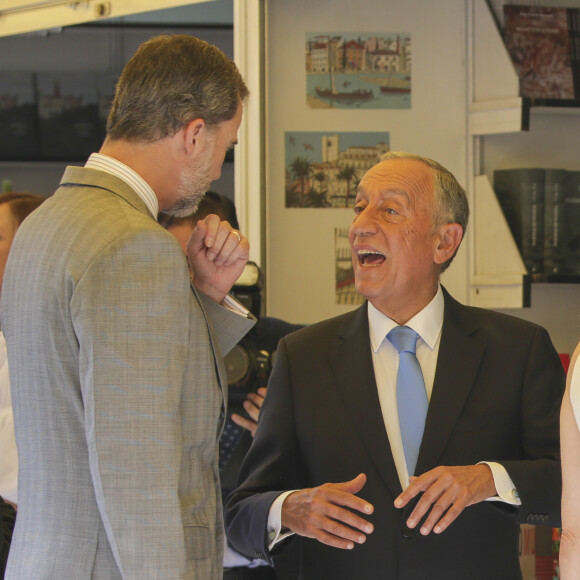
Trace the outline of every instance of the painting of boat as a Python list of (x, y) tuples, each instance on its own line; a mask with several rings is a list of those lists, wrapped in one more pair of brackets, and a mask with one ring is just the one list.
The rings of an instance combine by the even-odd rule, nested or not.
[(341, 108), (362, 109), (411, 109), (411, 38), (409, 34), (397, 33), (372, 34), (349, 32), (312, 32), (306, 34), (305, 56), (306, 70), (306, 101), (309, 107), (315, 109)]
[(381, 84), (380, 89), (381, 93), (386, 94), (409, 94), (411, 91), (410, 78), (409, 76), (401, 77), (394, 77), (389, 75), (386, 81)]
[[(324, 87), (315, 87), (316, 95), (320, 98), (347, 104), (364, 102), (374, 98), (372, 89), (357, 89), (350, 91), (336, 91), (334, 72), (332, 65), (329, 70), (330, 82), (330, 88)], [(342, 86), (348, 86), (346, 82)]]
[(369, 100), (373, 98), (373, 91), (372, 90), (357, 89), (350, 92), (338, 92), (328, 88), (317, 87), (316, 92), (317, 96), (324, 99), (335, 100), (339, 102), (357, 102)]
[(407, 94), (411, 92), (410, 86), (393, 86), (385, 85), (380, 87), (381, 93), (390, 94)]

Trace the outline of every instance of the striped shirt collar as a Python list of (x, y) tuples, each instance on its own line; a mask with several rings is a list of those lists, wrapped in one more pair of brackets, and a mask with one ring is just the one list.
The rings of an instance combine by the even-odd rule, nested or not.
[(159, 205), (158, 200), (153, 190), (141, 176), (128, 166), (116, 159), (101, 153), (92, 153), (86, 163), (84, 167), (100, 170), (108, 173), (117, 177), (129, 185), (139, 196), (144, 202), (155, 219), (156, 219), (159, 211)]

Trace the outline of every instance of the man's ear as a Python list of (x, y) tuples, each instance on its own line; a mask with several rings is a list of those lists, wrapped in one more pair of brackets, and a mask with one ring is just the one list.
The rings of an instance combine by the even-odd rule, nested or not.
[(437, 245), (435, 249), (434, 260), (436, 264), (443, 264), (454, 255), (461, 242), (463, 235), (463, 230), (462, 226), (456, 223), (449, 223), (440, 226), (438, 230)]
[(193, 120), (185, 127), (183, 131), (184, 146), (187, 155), (191, 155), (203, 148), (207, 132), (207, 127), (205, 121), (201, 117)]

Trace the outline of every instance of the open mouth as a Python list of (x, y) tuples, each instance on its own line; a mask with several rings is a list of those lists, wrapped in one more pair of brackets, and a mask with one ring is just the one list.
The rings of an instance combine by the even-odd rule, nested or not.
[(377, 266), (383, 263), (386, 259), (385, 255), (377, 251), (367, 250), (358, 250), (357, 255), (358, 259), (361, 265), (366, 266)]

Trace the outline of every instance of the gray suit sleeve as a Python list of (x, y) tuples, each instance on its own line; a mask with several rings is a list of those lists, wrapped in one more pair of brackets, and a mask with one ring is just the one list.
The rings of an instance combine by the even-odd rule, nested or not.
[(254, 325), (256, 321), (252, 315), (245, 317), (217, 303), (199, 291), (197, 293), (207, 313), (212, 325), (215, 336), (217, 340), (220, 352), (225, 356), (243, 337)]

